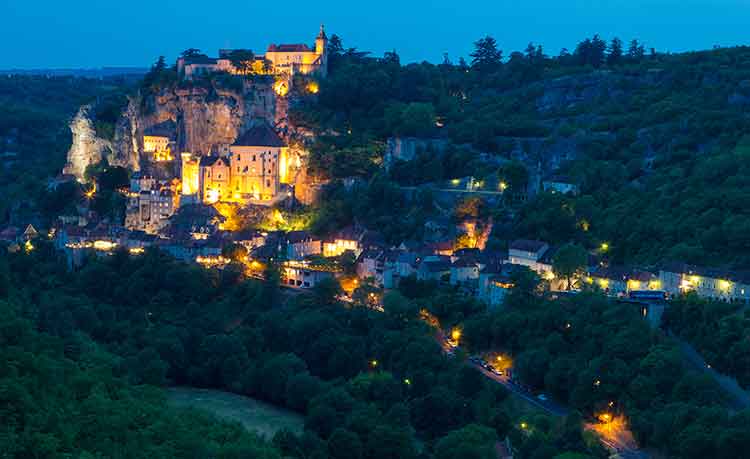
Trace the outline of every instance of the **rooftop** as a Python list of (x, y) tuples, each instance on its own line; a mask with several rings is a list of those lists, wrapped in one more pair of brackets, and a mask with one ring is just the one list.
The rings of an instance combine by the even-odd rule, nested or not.
[(267, 50), (269, 52), (311, 52), (311, 49), (307, 45), (303, 44), (270, 44)]
[(537, 252), (544, 248), (548, 244), (542, 241), (519, 239), (520, 240), (515, 240), (510, 243), (509, 248), (515, 250), (530, 252)]
[(284, 147), (286, 146), (283, 141), (273, 129), (268, 124), (264, 123), (251, 128), (237, 138), (233, 145), (236, 146), (257, 146), (280, 147)]

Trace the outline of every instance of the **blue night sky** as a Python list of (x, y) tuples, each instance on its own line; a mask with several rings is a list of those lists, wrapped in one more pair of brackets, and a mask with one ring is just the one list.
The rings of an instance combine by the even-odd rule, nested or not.
[(262, 53), (270, 42), (312, 43), (320, 23), (325, 23), (329, 34), (336, 33), (343, 38), (345, 47), (355, 47), (381, 55), (384, 51), (396, 49), (404, 62), (427, 60), (438, 63), (446, 51), (455, 62), (461, 56), (467, 56), (477, 38), (489, 34), (497, 39), (506, 56), (513, 50), (522, 50), (529, 41), (542, 44), (548, 54), (557, 54), (562, 47), (572, 48), (583, 37), (599, 32), (606, 40), (616, 35), (626, 42), (635, 37), (661, 51), (680, 51), (750, 43), (750, 0), (547, 0), (525, 1), (497, 0), (451, 1), (445, 0), (315, 1), (131, 0), (0, 0), (0, 68), (75, 68), (109, 66), (148, 66), (163, 54), (171, 61), (184, 49), (194, 46), (213, 56), (219, 47), (245, 47)]

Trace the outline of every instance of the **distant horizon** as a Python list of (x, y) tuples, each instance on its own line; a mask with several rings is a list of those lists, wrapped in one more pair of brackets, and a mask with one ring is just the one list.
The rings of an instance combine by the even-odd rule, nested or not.
[(541, 0), (532, 5), (503, 0), (477, 0), (467, 9), (447, 0), (404, 2), (383, 0), (374, 11), (340, 0), (332, 0), (320, 5), (291, 1), (281, 10), (269, 3), (220, 1), (208, 8), (195, 0), (132, 1), (126, 4), (102, 4), (85, 0), (24, 2), (9, 0), (0, 6), (0, 40), (11, 44), (0, 57), (0, 70), (22, 70), (128, 68), (149, 68), (161, 54), (173, 63), (181, 51), (194, 47), (213, 57), (222, 48), (249, 48), (261, 54), (270, 43), (312, 43), (321, 23), (325, 23), (327, 32), (341, 36), (345, 48), (354, 47), (377, 56), (395, 49), (403, 63), (422, 62), (440, 63), (445, 52), (453, 62), (469, 56), (475, 41), (487, 35), (494, 36), (506, 57), (513, 51), (522, 51), (529, 42), (542, 45), (547, 55), (558, 55), (562, 48), (573, 50), (579, 41), (598, 33), (607, 41), (616, 36), (626, 43), (635, 38), (649, 48), (672, 53), (710, 50), (716, 46), (731, 47), (750, 44), (746, 29), (750, 11), (750, 3), (745, 0), (611, 0), (605, 3), (586, 0)]

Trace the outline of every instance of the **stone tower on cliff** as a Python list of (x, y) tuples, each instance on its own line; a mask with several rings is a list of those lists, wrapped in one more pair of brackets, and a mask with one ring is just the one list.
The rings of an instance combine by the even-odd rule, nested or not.
[(319, 33), (315, 41), (315, 53), (320, 56), (320, 68), (319, 72), (323, 77), (327, 76), (328, 58), (327, 50), (327, 46), (328, 40), (324, 30), (324, 26), (325, 25), (321, 24)]

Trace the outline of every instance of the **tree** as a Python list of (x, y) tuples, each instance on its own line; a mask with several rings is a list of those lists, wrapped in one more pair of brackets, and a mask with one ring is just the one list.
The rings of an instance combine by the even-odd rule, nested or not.
[(337, 428), (332, 433), (328, 441), (328, 449), (331, 459), (361, 459), (363, 452), (362, 442), (357, 434), (342, 428)]
[(495, 443), (497, 438), (493, 430), (477, 424), (470, 424), (460, 429), (453, 431), (438, 441), (435, 446), (435, 459), (453, 459), (457, 458), (468, 459), (492, 459), (496, 457), (495, 450)]
[(570, 290), (572, 286), (573, 277), (580, 274), (587, 265), (588, 255), (584, 248), (574, 244), (567, 244), (559, 249), (554, 255), (552, 265), (554, 273), (558, 276), (566, 279), (566, 289)]
[(472, 68), (473, 68), (483, 73), (490, 73), (499, 69), (502, 61), (502, 51), (498, 49), (496, 40), (492, 36), (487, 36), (480, 39), (474, 43), (475, 49), (470, 55), (472, 58)]
[(638, 39), (633, 39), (630, 43), (627, 54), (628, 59), (633, 60), (639, 63), (643, 58), (645, 54), (645, 49), (643, 45), (639, 43)]
[(201, 56), (206, 56), (199, 50), (201, 49), (193, 48), (189, 48), (185, 50), (180, 54), (181, 57), (186, 59)]
[(253, 73), (253, 64), (255, 59), (255, 55), (251, 50), (237, 49), (230, 52), (227, 57), (235, 69), (241, 74), (245, 74), (245, 75)]
[(607, 61), (608, 66), (614, 66), (620, 64), (623, 56), (623, 42), (618, 38), (616, 37), (611, 40), (608, 50)]

